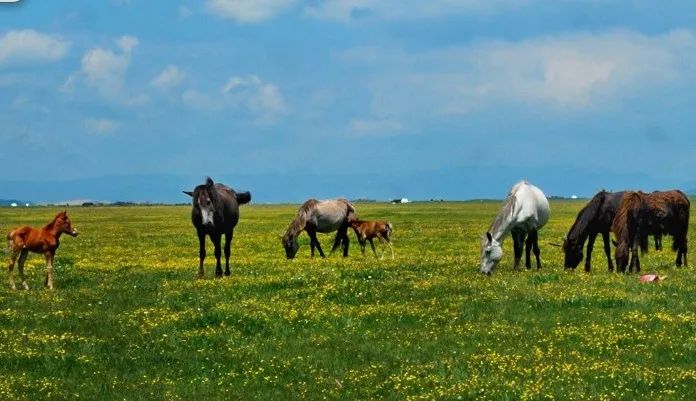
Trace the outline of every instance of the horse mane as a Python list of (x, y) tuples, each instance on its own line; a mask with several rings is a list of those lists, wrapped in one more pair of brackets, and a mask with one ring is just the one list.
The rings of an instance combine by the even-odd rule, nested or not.
[(579, 211), (576, 218), (567, 235), (567, 240), (578, 243), (583, 243), (589, 234), (589, 227), (596, 217), (608, 196), (608, 192), (605, 190), (601, 190)]
[(503, 220), (507, 217), (511, 217), (514, 212), (517, 201), (515, 194), (520, 185), (525, 182), (520, 182), (514, 186), (506, 198), (500, 211), (489, 228), (488, 232), (492, 234), (503, 224)]
[(304, 228), (309, 217), (311, 210), (320, 202), (313, 198), (306, 201), (302, 204), (298, 210), (295, 218), (290, 224), (286, 232), (286, 235), (290, 234), (295, 235), (299, 232)]
[[(618, 242), (625, 241), (630, 245), (641, 226), (644, 218), (647, 198), (643, 192), (632, 192), (626, 192), (623, 198), (618, 209), (615, 217), (612, 223), (612, 229)], [(648, 247), (647, 242), (647, 236), (641, 235), (640, 244), (641, 251), (646, 252)]]
[(55, 215), (53, 219), (44, 227), (47, 228), (47, 229), (53, 227), (61, 216), (65, 216), (67, 212), (63, 211)]

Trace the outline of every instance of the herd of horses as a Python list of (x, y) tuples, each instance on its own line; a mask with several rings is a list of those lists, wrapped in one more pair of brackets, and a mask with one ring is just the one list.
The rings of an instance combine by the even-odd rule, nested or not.
[[(597, 235), (602, 234), (609, 271), (614, 270), (611, 254), (610, 233), (614, 234), (615, 258), (618, 271), (640, 271), (639, 251), (648, 252), (648, 236), (654, 236), (656, 249), (661, 249), (662, 235), (673, 236), (672, 249), (677, 252), (675, 266), (687, 265), (687, 240), (690, 206), (688, 198), (680, 190), (646, 193), (639, 191), (608, 192), (601, 190), (579, 212), (562, 245), (552, 244), (563, 248), (565, 269), (574, 269), (582, 262), (584, 243), (588, 242), (584, 269), (590, 272), (592, 251)], [(549, 202), (541, 190), (528, 182), (522, 181), (513, 186), (492, 224), (481, 240), (481, 272), (490, 276), (503, 257), (502, 243), (509, 234), (513, 237), (514, 268), (518, 270), (524, 250), (526, 269), (531, 268), (530, 255), (534, 253), (537, 268), (541, 269), (541, 263), (538, 231), (548, 222), (550, 214)], [(363, 255), (368, 241), (376, 258), (374, 238), (390, 247), (392, 258), (395, 254), (391, 243), (392, 223), (383, 220), (369, 221), (359, 219), (353, 205), (346, 199), (319, 200), (309, 199), (301, 205), (281, 240), (287, 259), (294, 259), (299, 249), (298, 237), (304, 230), (310, 238), (310, 255), (314, 256), (316, 249), (321, 257), (325, 257), (316, 233), (336, 233), (331, 253), (341, 246), (344, 257), (348, 256), (349, 242), (348, 230), (353, 228)], [(191, 218), (199, 241), (199, 259), (198, 278), (204, 277), (205, 241), (206, 235), (213, 242), (216, 261), (215, 276), (223, 276), (221, 240), (224, 234), (225, 275), (230, 275), (230, 259), (234, 230), (239, 220), (239, 206), (251, 202), (251, 192), (236, 192), (231, 188), (207, 178), (205, 183), (186, 193), (192, 198)], [(28, 289), (24, 274), (24, 264), (29, 252), (44, 254), (46, 261), (45, 287), (53, 290), (53, 260), (62, 234), (77, 236), (78, 232), (72, 225), (66, 211), (62, 211), (41, 229), (24, 226), (14, 229), (7, 235), (10, 251), (10, 261), (8, 267), (10, 288), (16, 289), (12, 270), (17, 263), (22, 288)]]
[[(662, 235), (668, 235), (673, 237), (672, 249), (677, 253), (675, 263), (677, 267), (687, 264), (687, 239), (690, 209), (690, 202), (687, 196), (678, 190), (648, 192), (636, 191), (608, 192), (603, 190), (598, 193), (582, 208), (561, 245), (553, 244), (561, 247), (564, 253), (564, 268), (575, 269), (583, 259), (583, 247), (587, 241), (587, 255), (585, 259), (585, 270), (590, 272), (592, 251), (597, 235), (602, 234), (609, 272), (614, 270), (611, 253), (611, 242), (615, 246), (614, 258), (619, 272), (640, 272), (639, 250), (644, 253), (648, 251), (649, 236), (655, 236), (655, 249), (662, 250)], [(538, 268), (541, 268), (540, 251), (538, 245), (538, 231), (547, 223), (550, 211), (548, 202), (542, 190), (523, 180), (512, 187), (499, 213), (481, 241), (481, 273), (490, 274), (502, 258), (502, 242), (507, 235), (512, 235), (515, 255), (514, 268), (519, 269), (522, 251), (526, 247), (526, 268), (530, 268), (530, 249), (534, 251)], [(615, 240), (610, 242), (610, 233), (615, 235)]]

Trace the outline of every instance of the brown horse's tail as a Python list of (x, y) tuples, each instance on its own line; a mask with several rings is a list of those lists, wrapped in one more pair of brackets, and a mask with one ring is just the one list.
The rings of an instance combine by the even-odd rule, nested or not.
[(246, 192), (236, 193), (235, 192), (235, 197), (238, 204), (240, 205), (248, 203), (251, 201), (251, 193), (247, 191)]

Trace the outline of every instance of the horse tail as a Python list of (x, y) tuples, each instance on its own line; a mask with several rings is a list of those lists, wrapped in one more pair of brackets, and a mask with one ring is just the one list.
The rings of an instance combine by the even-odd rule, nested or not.
[(247, 192), (235, 193), (235, 197), (238, 204), (240, 205), (249, 203), (251, 200), (251, 194), (249, 191), (245, 191)]

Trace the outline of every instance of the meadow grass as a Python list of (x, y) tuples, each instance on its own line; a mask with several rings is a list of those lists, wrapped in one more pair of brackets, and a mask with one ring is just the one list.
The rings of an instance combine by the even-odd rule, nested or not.
[[(673, 268), (674, 255), (665, 239), (665, 252), (652, 252), (642, 259), (643, 271), (669, 276), (663, 283), (639, 284), (637, 276), (608, 273), (601, 246), (596, 246), (593, 272), (563, 272), (561, 251), (547, 243), (560, 242), (583, 202), (554, 202), (550, 223), (539, 233), (544, 269), (513, 273), (511, 240), (504, 242), (505, 257), (493, 277), (478, 275), (479, 239), (499, 209), (498, 202), (387, 204), (356, 204), (361, 218), (387, 218), (394, 224), (395, 259), (377, 260), (369, 253), (363, 258), (351, 231), (350, 257), (309, 258), (308, 238), (303, 234), (297, 259), (288, 262), (278, 239), (294, 215), (297, 205), (244, 205), (234, 239), (232, 276), (215, 280), (211, 245), (204, 280), (196, 280), (197, 244), (188, 207), (107, 207), (67, 209), (80, 234), (76, 239), (64, 236), (55, 261), (55, 292), (43, 291), (44, 260), (37, 254), (27, 260), (30, 291), (9, 291), (6, 268), (0, 276), (0, 400), (443, 400), (476, 399), (505, 400), (696, 400), (696, 268)], [(20, 224), (43, 225), (59, 210), (52, 208), (0, 209), (2, 232)], [(325, 234), (319, 238), (328, 252), (333, 238)], [(696, 264), (693, 251), (688, 260)], [(696, 230), (690, 229), (691, 244)]]

